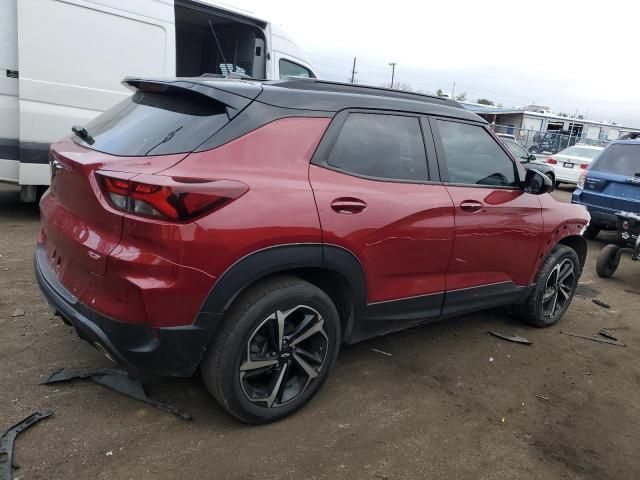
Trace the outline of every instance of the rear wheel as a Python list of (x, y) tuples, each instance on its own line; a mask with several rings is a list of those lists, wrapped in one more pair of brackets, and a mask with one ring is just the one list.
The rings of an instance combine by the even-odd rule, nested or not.
[(241, 420), (250, 423), (268, 423), (290, 415), (309, 401), (321, 387), (337, 357), (340, 341), (339, 316), (330, 298), (320, 289), (296, 277), (283, 276), (269, 279), (253, 287), (238, 298), (226, 317), (222, 329), (207, 352), (202, 364), (201, 373), (207, 388), (227, 411)]
[(548, 255), (536, 277), (535, 285), (527, 300), (520, 304), (515, 306), (516, 313), (526, 322), (537, 327), (547, 327), (556, 323), (566, 311), (573, 297), (581, 272), (581, 266), (576, 252), (568, 246), (558, 244)]
[(598, 234), (599, 234), (601, 229), (597, 227), (590, 225), (586, 228), (586, 229), (583, 235), (584, 237), (585, 238), (591, 240), (595, 239)]
[(620, 259), (618, 253), (621, 247), (614, 244), (610, 244), (605, 246), (598, 256), (596, 267), (597, 275), (603, 278), (609, 278), (614, 274), (618, 267)]

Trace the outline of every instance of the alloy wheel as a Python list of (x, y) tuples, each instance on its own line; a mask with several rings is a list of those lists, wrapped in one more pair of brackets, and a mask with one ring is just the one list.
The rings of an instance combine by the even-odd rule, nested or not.
[(542, 311), (544, 316), (548, 318), (553, 318), (563, 311), (570, 300), (572, 295), (576, 277), (574, 264), (570, 259), (565, 259), (552, 269), (545, 283), (545, 289), (542, 298)]
[(303, 305), (299, 305), (292, 308), (274, 312), (258, 325), (247, 342), (240, 367), (239, 377), (243, 393), (249, 401), (270, 408), (279, 407), (294, 400), (304, 393), (312, 382), (317, 378), (326, 361), (329, 342), (322, 316), (313, 308)]

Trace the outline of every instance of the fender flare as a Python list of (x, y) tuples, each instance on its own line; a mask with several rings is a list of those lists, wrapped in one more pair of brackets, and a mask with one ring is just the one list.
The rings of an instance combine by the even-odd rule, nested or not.
[(324, 269), (332, 271), (342, 275), (350, 285), (354, 296), (354, 306), (357, 313), (362, 311), (366, 305), (366, 289), (364, 272), (361, 264), (355, 255), (343, 247), (318, 243), (306, 243), (302, 244), (288, 244), (271, 246), (251, 253), (238, 260), (227, 269), (214, 284), (210, 290), (201, 307), (199, 318), (213, 314), (223, 314), (237, 297), (241, 293), (252, 284), (258, 280), (272, 274), (298, 269), (309, 268)]

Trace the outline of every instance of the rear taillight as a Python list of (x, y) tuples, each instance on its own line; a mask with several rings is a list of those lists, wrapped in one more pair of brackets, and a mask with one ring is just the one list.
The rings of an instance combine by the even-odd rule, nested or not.
[(584, 164), (580, 164), (580, 168), (583, 169), (583, 170), (588, 168), (589, 164), (587, 163), (582, 163)]
[(558, 163), (556, 159), (550, 157), (550, 158), (547, 159), (547, 163), (553, 165), (557, 164)]
[(587, 172), (585, 170), (580, 176), (577, 182), (577, 187), (583, 189), (585, 184), (585, 181), (587, 176)]
[(226, 180), (214, 180), (146, 175), (137, 175), (135, 181), (121, 178), (103, 173), (95, 173), (107, 200), (112, 207), (118, 210), (138, 215), (176, 221), (185, 221), (190, 220), (215, 210), (238, 198), (248, 191), (249, 187), (241, 182)]

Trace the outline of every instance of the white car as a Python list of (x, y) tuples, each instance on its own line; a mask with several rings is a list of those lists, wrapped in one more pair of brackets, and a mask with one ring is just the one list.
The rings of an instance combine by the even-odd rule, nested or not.
[(584, 145), (574, 145), (554, 154), (547, 159), (546, 163), (552, 167), (554, 171), (556, 180), (556, 186), (562, 183), (576, 184), (581, 174), (588, 168), (590, 164), (600, 153), (604, 149), (603, 147)]

